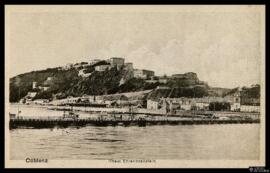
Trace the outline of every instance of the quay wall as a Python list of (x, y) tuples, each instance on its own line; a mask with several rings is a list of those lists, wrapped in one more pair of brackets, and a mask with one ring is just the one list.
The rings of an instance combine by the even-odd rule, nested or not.
[[(93, 107), (79, 107), (73, 106), (73, 110), (76, 111), (94, 112), (105, 112), (126, 113), (130, 113), (130, 109), (128, 107), (120, 108), (111, 108)], [(152, 110), (141, 108), (137, 108), (137, 109), (132, 111), (133, 113), (144, 114), (154, 114), (158, 115), (165, 114), (167, 113), (162, 110)], [(55, 110), (69, 110), (72, 108), (68, 106), (48, 106), (48, 109)]]
[(88, 125), (101, 126), (114, 126), (118, 125), (123, 126), (129, 126), (136, 125), (140, 126), (153, 125), (179, 125), (212, 124), (237, 124), (256, 123), (260, 123), (260, 120), (215, 120), (211, 119), (207, 120), (200, 119), (202, 120), (191, 120), (193, 119), (187, 120), (134, 120), (136, 121), (130, 120), (116, 120), (118, 121), (112, 120), (89, 120), (84, 119), (80, 120), (50, 120), (30, 119), (11, 119), (9, 125), (10, 129), (19, 128), (29, 127), (38, 128), (48, 128), (61, 127), (65, 128), (71, 126), (84, 126)]
[[(251, 117), (258, 118), (260, 117), (260, 113), (246, 112), (240, 112), (220, 111), (179, 111), (181, 112), (173, 113), (167, 113), (167, 115), (181, 116), (185, 116), (204, 115), (213, 115), (218, 117), (222, 117), (227, 116), (225, 117), (238, 116), (247, 116)], [(104, 112), (113, 113), (130, 113), (130, 109), (128, 107), (118, 108), (113, 108), (93, 107), (82, 107), (74, 106), (73, 109), (74, 111), (91, 112), (96, 112), (100, 113)], [(137, 108), (133, 110), (132, 109), (132, 113), (142, 114), (161, 115), (166, 115), (166, 114), (165, 110), (153, 110), (141, 108)], [(53, 110), (70, 110), (71, 107), (69, 106), (49, 106), (46, 108)]]
[[(129, 112), (129, 109), (127, 108), (110, 108), (94, 107), (83, 107), (73, 106), (72, 110), (77, 111), (94, 112), (112, 112), (125, 113)], [(48, 109), (55, 110), (70, 110), (71, 108), (70, 106), (48, 106)]]

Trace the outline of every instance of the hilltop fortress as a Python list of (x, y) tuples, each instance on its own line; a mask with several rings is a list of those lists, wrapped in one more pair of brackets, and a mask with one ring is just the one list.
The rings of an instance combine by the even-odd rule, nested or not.
[[(216, 110), (217, 108), (221, 110), (240, 111), (240, 110), (259, 111), (259, 104), (258, 85), (250, 89), (246, 88), (242, 93), (241, 88), (231, 89), (215, 88), (208, 86), (208, 82), (200, 81), (196, 73), (192, 72), (188, 72), (183, 74), (173, 74), (169, 76), (156, 76), (154, 71), (147, 69), (135, 69), (132, 62), (125, 62), (125, 59), (121, 57), (112, 57), (108, 59), (94, 59), (88, 62), (70, 64), (60, 67), (38, 71), (31, 72), (19, 75), (11, 79), (11, 101), (19, 101), (26, 104), (42, 104), (63, 105), (67, 104), (96, 106), (101, 107), (121, 107), (130, 106), (143, 107), (152, 110), (168, 111), (185, 110)], [(251, 98), (248, 93), (254, 93)]]
[(63, 67), (63, 69), (68, 70), (72, 68), (80, 69), (78, 75), (83, 77), (87, 77), (90, 76), (93, 71), (89, 72), (89, 70), (87, 73), (87, 67), (91, 66), (94, 67), (94, 70), (100, 72), (102, 72), (108, 70), (115, 67), (119, 70), (122, 68), (123, 69), (133, 74), (128, 77), (131, 78), (133, 77), (138, 78), (147, 79), (154, 76), (155, 72), (151, 70), (141, 69), (134, 69), (133, 64), (134, 63), (129, 62), (125, 63), (125, 59), (120, 57), (114, 57), (104, 60), (98, 59), (94, 59), (89, 62), (85, 62), (73, 64), (70, 64), (70, 63)]

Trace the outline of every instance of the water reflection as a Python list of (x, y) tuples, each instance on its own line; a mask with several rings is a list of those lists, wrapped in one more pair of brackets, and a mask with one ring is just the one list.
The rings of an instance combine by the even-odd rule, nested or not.
[(11, 159), (24, 159), (27, 157), (39, 157), (51, 159), (242, 159), (258, 159), (259, 155), (259, 124), (233, 124), (231, 125), (216, 125), (184, 126), (173, 126), (123, 127), (119, 126), (113, 127), (97, 127), (89, 126), (82, 128), (52, 129), (16, 129), (11, 131)]

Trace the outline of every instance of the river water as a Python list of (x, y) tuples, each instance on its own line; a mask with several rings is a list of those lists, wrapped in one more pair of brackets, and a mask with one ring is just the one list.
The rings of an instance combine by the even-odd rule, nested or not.
[[(132, 126), (128, 127), (118, 126), (99, 127), (89, 126), (78, 128), (73, 127), (62, 129), (15, 129), (10, 131), (10, 151), (11, 159), (18, 160), (28, 158), (67, 159), (161, 159), (179, 159), (192, 160), (201, 159), (252, 160), (259, 159), (259, 145), (260, 124), (224, 124), (222, 125), (178, 125), (174, 126), (166, 125), (148, 126), (144, 127)], [(40, 108), (25, 106), (20, 108), (22, 112), (27, 112), (27, 115), (33, 114), (36, 116), (48, 116), (48, 110)], [(17, 108), (13, 105), (10, 110), (14, 112)], [(49, 112), (51, 116), (54, 113), (54, 115), (59, 114), (59, 112)]]

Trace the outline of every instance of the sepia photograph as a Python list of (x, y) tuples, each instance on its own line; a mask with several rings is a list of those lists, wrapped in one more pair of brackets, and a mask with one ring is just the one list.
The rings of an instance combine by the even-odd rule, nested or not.
[(5, 5), (5, 168), (244, 168), (265, 166), (265, 5), (260, 5)]

